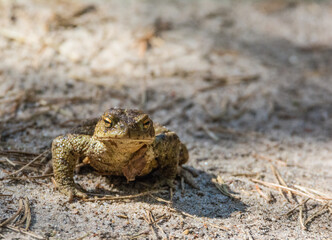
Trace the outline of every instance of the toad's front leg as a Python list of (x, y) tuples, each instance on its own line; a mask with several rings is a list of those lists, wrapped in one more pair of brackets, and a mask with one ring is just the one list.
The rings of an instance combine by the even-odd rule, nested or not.
[(77, 197), (86, 198), (87, 194), (82, 191), (79, 186), (76, 185), (73, 179), (74, 171), (76, 163), (78, 158), (86, 156), (91, 142), (91, 137), (87, 135), (73, 135), (69, 134), (64, 136), (60, 136), (53, 140), (52, 147), (52, 154), (53, 168), (55, 180), (60, 191), (71, 198), (76, 196)]

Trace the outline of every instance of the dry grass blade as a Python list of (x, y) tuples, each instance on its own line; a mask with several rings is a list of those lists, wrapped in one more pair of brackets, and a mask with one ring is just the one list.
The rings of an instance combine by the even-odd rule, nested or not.
[(162, 240), (163, 239), (167, 239), (167, 236), (164, 230), (157, 224), (155, 224), (156, 226), (161, 232), (163, 236)]
[(209, 225), (215, 228), (225, 231), (229, 231), (229, 228), (221, 226), (207, 222), (203, 221), (199, 218), (188, 213), (186, 213), (182, 211), (169, 207), (168, 207), (170, 211), (176, 212), (181, 214), (187, 217), (189, 217), (196, 220), (200, 221), (204, 224)]
[(254, 240), (254, 238), (253, 238), (249, 228), (245, 228), (247, 229), (245, 230), (249, 240)]
[(144, 215), (143, 216), (144, 220), (149, 224), (150, 228), (152, 231), (156, 239), (158, 239), (158, 236), (153, 226), (153, 224), (155, 221), (151, 211), (146, 210), (146, 214)]
[(276, 163), (282, 166), (287, 166), (287, 163), (281, 160), (277, 159), (272, 159), (268, 157), (260, 155), (261, 154), (253, 154), (252, 156), (257, 159), (268, 161), (272, 163)]
[(147, 231), (144, 232), (140, 233), (133, 236), (129, 236), (129, 238), (130, 240), (135, 239), (142, 238), (140, 237), (146, 236), (150, 233)]
[(296, 190), (292, 188), (287, 187), (277, 184), (266, 182), (256, 179), (251, 179), (252, 182), (258, 183), (268, 187), (271, 187), (276, 189), (280, 188), (286, 190), (288, 190), (297, 195), (298, 195), (310, 198), (311, 199), (313, 199), (317, 201), (324, 202), (326, 200), (332, 200), (332, 198), (314, 197), (316, 196), (309, 195), (303, 192)]
[(216, 78), (212, 76), (213, 77), (208, 77), (206, 78), (211, 78), (212, 81), (213, 79), (215, 83), (209, 86), (205, 87), (199, 88), (195, 91), (195, 95), (200, 92), (204, 92), (228, 85), (235, 85), (240, 84), (246, 82), (252, 82), (259, 79), (260, 76), (257, 74), (252, 74), (254, 75), (235, 76), (229, 76)]
[(313, 214), (309, 217), (308, 218), (304, 223), (304, 227), (305, 226), (315, 218), (322, 214), (327, 210), (328, 210), (327, 207), (328, 207), (328, 203), (326, 203), (322, 206), (320, 207), (322, 208), (320, 208)]
[(16, 164), (12, 161), (6, 157), (4, 159), (11, 165), (15, 167), (16, 166), (18, 165)]
[(151, 194), (149, 194), (150, 197), (155, 199), (156, 200), (160, 202), (163, 202), (168, 204), (172, 204), (172, 201), (169, 201), (161, 198), (153, 195)]
[[(19, 166), (26, 165), (26, 162), (15, 160), (9, 160), (14, 164), (16, 165), (14, 166)], [(41, 164), (37, 163), (33, 163), (35, 164), (31, 164), (29, 168), (35, 169), (36, 168), (41, 166)], [(12, 166), (12, 164), (11, 164), (6, 160), (2, 158), (1, 160), (0, 158), (0, 163), (9, 164)]]
[(19, 201), (19, 208), (16, 212), (15, 214), (14, 214), (9, 218), (0, 224), (0, 227), (3, 227), (9, 224), (10, 223), (17, 217), (21, 214), (24, 207), (23, 201), (21, 198)]
[(8, 175), (7, 177), (13, 176), (19, 173), (35, 162), (40, 159), (43, 155), (50, 151), (51, 150), (47, 150), (45, 151), (36, 157), (27, 164), (18, 170)]
[(228, 186), (225, 184), (220, 175), (218, 175), (217, 178), (213, 178), (212, 181), (219, 191), (224, 195), (236, 200), (240, 199), (239, 197), (235, 196), (228, 191)]
[(28, 198), (26, 196), (24, 200), (25, 211), (24, 216), (21, 221), (23, 224), (25, 219), (26, 221), (26, 223), (25, 230), (29, 230), (29, 229), (31, 222), (31, 212)]
[(21, 177), (6, 177), (5, 179), (19, 180), (26, 181), (34, 179), (42, 179), (52, 177), (54, 176), (53, 172), (52, 174), (46, 174), (37, 176)]
[(258, 178), (260, 174), (261, 173), (233, 173), (232, 176), (239, 177), (254, 177)]
[(148, 216), (148, 215), (143, 214), (143, 217), (145, 221), (149, 224), (150, 224), (150, 222)]
[(8, 225), (5, 227), (14, 231), (28, 235), (34, 238), (44, 240), (45, 238), (41, 236), (36, 234), (36, 233), (26, 230), (22, 228), (17, 227), (10, 225)]
[(298, 204), (290, 210), (285, 214), (284, 215), (288, 216), (292, 214), (290, 213), (293, 213), (298, 207), (302, 206), (307, 203), (308, 200), (310, 200), (310, 198), (307, 198), (307, 199)]
[(55, 175), (52, 173), (49, 174), (47, 174), (36, 176), (29, 176), (29, 178), (34, 179), (40, 179), (52, 177)]
[(299, 208), (299, 220), (301, 227), (301, 228), (305, 230), (306, 228), (305, 224), (304, 226), (303, 217), (303, 206), (302, 204)]
[(15, 127), (15, 128), (4, 132), (1, 136), (3, 138), (7, 138), (9, 136), (14, 134), (18, 132), (22, 132), (28, 128), (29, 128), (35, 124), (34, 122), (30, 122), (32, 123), (28, 123), (23, 126), (19, 127)]
[(219, 141), (219, 137), (211, 131), (210, 132), (209, 128), (203, 125), (202, 128), (211, 139), (215, 141)]
[(120, 196), (106, 196), (101, 198), (87, 199), (82, 199), (82, 201), (86, 202), (103, 201), (111, 200), (112, 201), (119, 201), (123, 200), (136, 198), (152, 194), (157, 193), (165, 192), (165, 190), (150, 190), (152, 191), (148, 191), (141, 193), (132, 195)]
[[(25, 234), (33, 237), (39, 239), (44, 239), (43, 237), (39, 236), (32, 232), (28, 230), (30, 226), (31, 220), (31, 212), (28, 199), (27, 196), (24, 200), (20, 199), (19, 202), (19, 208), (15, 214), (14, 214), (9, 218), (0, 224), (0, 227), (5, 227), (11, 230)], [(14, 225), (21, 225), (25, 223), (26, 225), (24, 229)], [(20, 218), (22, 214), (23, 214), (22, 218), (17, 222), (16, 221)]]
[(86, 5), (88, 6), (84, 6), (80, 9), (79, 9), (72, 14), (72, 16), (73, 18), (82, 16), (83, 15), (88, 13), (93, 12), (97, 10), (95, 6), (93, 5)]
[(10, 194), (0, 194), (0, 197), (9, 197), (13, 195)]
[(5, 151), (0, 151), (0, 155), (6, 155), (4, 156), (13, 155), (24, 156), (28, 156), (35, 157), (39, 155), (39, 154), (29, 152), (14, 150), (7, 150)]
[(115, 216), (119, 217), (117, 218), (128, 219), (130, 218), (126, 215), (120, 214), (119, 214)]
[(171, 217), (167, 216), (165, 215), (167, 214), (164, 214), (162, 215), (156, 219), (156, 222), (158, 222), (162, 220), (167, 218), (168, 219)]
[[(210, 127), (209, 129), (212, 131), (224, 134), (228, 134), (236, 136), (256, 135), (260, 135), (259, 134), (255, 132), (251, 132), (247, 131), (248, 132), (241, 131), (241, 132), (230, 128), (226, 128), (221, 126), (216, 126), (218, 127)], [(221, 115), (218, 115), (216, 116), (208, 112), (208, 111), (204, 105), (204, 110), (209, 114), (212, 119), (216, 119), (225, 118)]]
[[(271, 169), (273, 173), (279, 184), (284, 186), (287, 187), (288, 187), (286, 183), (281, 176), (280, 172), (279, 172), (273, 164), (270, 164)], [(288, 201), (290, 200), (284, 195), (284, 191), (280, 189), (279, 190), (280, 194)], [(286, 192), (292, 197), (293, 197), (292, 193), (291, 192), (287, 190)]]
[(90, 232), (83, 235), (84, 236), (74, 239), (77, 240), (82, 240), (90, 235), (91, 233)]
[(31, 222), (31, 211), (29, 205), (28, 208), (27, 214), (28, 214), (26, 222), (25, 230), (29, 230)]
[(269, 203), (272, 203), (273, 201), (273, 199), (271, 195), (267, 195), (261, 191), (261, 190), (257, 184), (255, 184), (255, 187), (258, 193), (265, 199), (267, 199), (265, 200)]
[(324, 199), (332, 199), (332, 195), (328, 193), (323, 193), (319, 191), (309, 188), (296, 185), (294, 187), (300, 190), (309, 194), (313, 194), (320, 197)]
[(332, 214), (332, 209), (330, 205), (329, 204), (328, 208), (331, 214)]
[(22, 218), (16, 223), (16, 221), (14, 221), (12, 222), (16, 224), (14, 225), (20, 225), (24, 223), (28, 216), (29, 211), (30, 213), (29, 202), (28, 203), (27, 199), (26, 197), (23, 201), (24, 207), (24, 213)]

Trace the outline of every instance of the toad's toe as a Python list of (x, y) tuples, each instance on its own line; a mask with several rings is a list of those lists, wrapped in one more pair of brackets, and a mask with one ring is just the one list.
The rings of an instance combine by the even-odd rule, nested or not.
[(187, 170), (181, 167), (178, 167), (178, 173), (177, 173), (179, 176), (184, 178), (184, 181), (192, 187), (196, 189), (199, 189), (199, 187), (196, 182), (193, 175)]

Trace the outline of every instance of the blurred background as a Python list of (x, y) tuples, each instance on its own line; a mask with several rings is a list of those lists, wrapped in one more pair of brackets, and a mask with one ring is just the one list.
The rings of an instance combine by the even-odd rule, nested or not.
[[(228, 176), (230, 187), (251, 191), (254, 187), (247, 181), (234, 177), (233, 172), (257, 172), (265, 174), (270, 171), (258, 153), (285, 163), (284, 168), (280, 170), (287, 181), (326, 190), (332, 192), (331, 130), (332, 126), (332, 1), (269, 0), (233, 1), (229, 0), (189, 1), (174, 0), (164, 1), (117, 1), (57, 0), (53, 1), (31, 0), (0, 0), (0, 150), (17, 150), (39, 153), (48, 148), (53, 138), (65, 133), (84, 119), (98, 116), (110, 107), (137, 108), (149, 113), (153, 120), (165, 125), (176, 132), (189, 148), (191, 159), (188, 165), (207, 174)], [(207, 216), (217, 214), (211, 201), (207, 200)], [(198, 180), (204, 187), (210, 179), (206, 176)], [(250, 195), (244, 203), (255, 205), (254, 198)], [(192, 215), (201, 210), (194, 209)], [(222, 210), (219, 216), (226, 216)]]
[(191, 142), (198, 138), (219, 139), (218, 134), (225, 134), (224, 130), (269, 132), (276, 131), (286, 135), (300, 135), (307, 133), (316, 137), (327, 136), (331, 128), (331, 82), (332, 4), (328, 1), (296, 1), (292, 0), (262, 1), (135, 1), (61, 1), (1, 1), (0, 36), (0, 109), (2, 136), (5, 145), (11, 142), (14, 136), (20, 138), (19, 145), (25, 141), (30, 143), (44, 138), (48, 140), (82, 119), (97, 116), (109, 107), (139, 108), (153, 115), (154, 119), (178, 131)]

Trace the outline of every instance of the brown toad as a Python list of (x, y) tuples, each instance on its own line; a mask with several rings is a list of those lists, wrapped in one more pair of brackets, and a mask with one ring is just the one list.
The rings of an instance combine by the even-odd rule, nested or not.
[(178, 166), (188, 162), (188, 152), (186, 147), (179, 139), (177, 135), (166, 128), (152, 122), (148, 115), (140, 111), (129, 109), (111, 108), (103, 114), (101, 118), (90, 121), (77, 128), (74, 132), (54, 139), (52, 145), (52, 157), (54, 174), (59, 190), (63, 193), (71, 197), (75, 196), (84, 198), (88, 195), (78, 188), (73, 179), (74, 170), (78, 159), (83, 159), (99, 172), (106, 175), (112, 175), (125, 176), (128, 181), (133, 181), (138, 176), (143, 176), (148, 174), (155, 169), (160, 169), (163, 182), (173, 187), (173, 181), (176, 176)]

